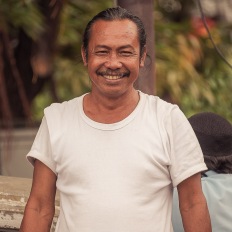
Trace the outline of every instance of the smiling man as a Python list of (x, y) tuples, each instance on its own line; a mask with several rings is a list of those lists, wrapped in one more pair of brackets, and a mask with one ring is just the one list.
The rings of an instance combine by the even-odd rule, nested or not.
[(133, 85), (138, 77), (140, 67), (143, 67), (146, 54), (145, 44), (141, 54), (139, 42), (137, 25), (132, 21), (127, 19), (121, 20), (112, 20), (114, 21), (97, 20), (92, 26), (88, 36), (90, 37), (88, 44), (84, 44), (82, 48), (82, 55), (84, 63), (87, 67), (92, 84), (92, 88), (91, 93), (85, 96), (84, 101), (84, 108), (86, 115), (97, 122), (108, 123), (115, 123), (127, 117), (135, 108), (139, 101), (139, 95), (138, 91), (134, 89)]
[(146, 34), (141, 20), (123, 8), (118, 7), (108, 9), (98, 14), (88, 23), (83, 36), (82, 56), (92, 84), (91, 92), (61, 104), (53, 104), (45, 109), (41, 125), (31, 149), (27, 156), (28, 160), (34, 165), (34, 172), (32, 190), (26, 208), (20, 231), (25, 232), (49, 232), (54, 212), (54, 200), (56, 189), (60, 191), (60, 213), (55, 232), (172, 232), (171, 216), (173, 187), (177, 187), (179, 192), (180, 208), (186, 232), (210, 232), (211, 228), (207, 204), (201, 189), (200, 172), (206, 169), (201, 149), (194, 133), (187, 119), (177, 106), (168, 103), (155, 96), (150, 96), (135, 89), (134, 84), (138, 77), (139, 71), (143, 67), (146, 56)]

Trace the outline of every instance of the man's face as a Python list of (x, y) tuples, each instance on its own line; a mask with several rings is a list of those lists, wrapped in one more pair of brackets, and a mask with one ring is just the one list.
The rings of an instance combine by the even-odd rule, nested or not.
[(83, 49), (82, 52), (84, 63), (87, 66), (89, 75), (92, 82), (92, 92), (95, 93), (102, 94), (105, 96), (118, 97), (128, 91), (133, 90), (133, 84), (138, 77), (140, 67), (144, 67), (145, 53), (140, 58), (140, 48), (138, 36), (137, 27), (135, 23), (129, 20), (123, 20), (107, 21), (99, 20), (92, 26), (88, 48), (88, 59), (86, 60), (86, 55)]

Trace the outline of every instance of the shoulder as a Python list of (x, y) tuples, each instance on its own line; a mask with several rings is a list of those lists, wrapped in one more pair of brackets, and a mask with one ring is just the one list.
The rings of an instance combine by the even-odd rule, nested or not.
[(164, 100), (163, 100), (157, 96), (153, 95), (146, 94), (142, 92), (140, 92), (140, 96), (144, 99), (145, 99), (146, 104), (150, 106), (152, 106), (153, 109), (158, 110), (162, 112), (165, 111), (165, 112), (170, 111), (171, 111), (178, 108), (179, 110), (179, 107), (175, 104), (170, 103)]
[(44, 112), (45, 116), (50, 115), (54, 115), (55, 113), (55, 116), (61, 115), (66, 113), (72, 111), (78, 106), (79, 98), (81, 97), (77, 97), (77, 98), (72, 99), (68, 101), (65, 101), (61, 103), (53, 103), (49, 106), (44, 109)]
[(167, 121), (178, 122), (178, 121), (182, 122), (184, 118), (184, 121), (187, 121), (187, 119), (183, 112), (180, 109), (178, 105), (170, 103), (164, 100), (163, 100), (157, 96), (145, 94), (146, 93), (141, 93), (141, 95), (145, 100), (145, 104), (148, 109), (154, 113), (159, 121)]
[(44, 109), (44, 115), (46, 119), (49, 130), (53, 129), (54, 130), (61, 130), (62, 128), (66, 128), (70, 126), (70, 124), (74, 121), (73, 118), (78, 116), (77, 115), (78, 109), (81, 105), (82, 103), (83, 94), (82, 96), (72, 99), (68, 101), (65, 101), (61, 103), (52, 103), (51, 105)]

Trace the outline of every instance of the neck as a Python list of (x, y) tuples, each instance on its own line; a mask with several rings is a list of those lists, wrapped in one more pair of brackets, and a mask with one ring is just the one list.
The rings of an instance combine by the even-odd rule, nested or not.
[(119, 97), (110, 97), (112, 96), (107, 97), (99, 95), (96, 95), (92, 92), (86, 95), (84, 98), (83, 106), (85, 114), (94, 121), (102, 123), (114, 123), (122, 120), (131, 114), (136, 107), (139, 101), (139, 95), (138, 91), (134, 90), (129, 94), (124, 94)]

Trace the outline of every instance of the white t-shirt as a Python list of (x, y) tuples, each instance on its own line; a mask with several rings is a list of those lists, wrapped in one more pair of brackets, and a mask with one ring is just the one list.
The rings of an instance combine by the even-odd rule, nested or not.
[(74, 99), (60, 104), (53, 104), (45, 110), (45, 115), (31, 150), (27, 156), (29, 161), (33, 163), (34, 158), (38, 159), (48, 166), (58, 176), (57, 183), (57, 188), (60, 192), (61, 210), (55, 232), (172, 232), (171, 216), (173, 187), (177, 186), (180, 182), (194, 174), (206, 169), (201, 150), (194, 133), (187, 119), (177, 106), (168, 103), (154, 96), (150, 96), (140, 92), (140, 100), (134, 111), (122, 121), (111, 124), (97, 123), (86, 116), (83, 110), (83, 96)]

